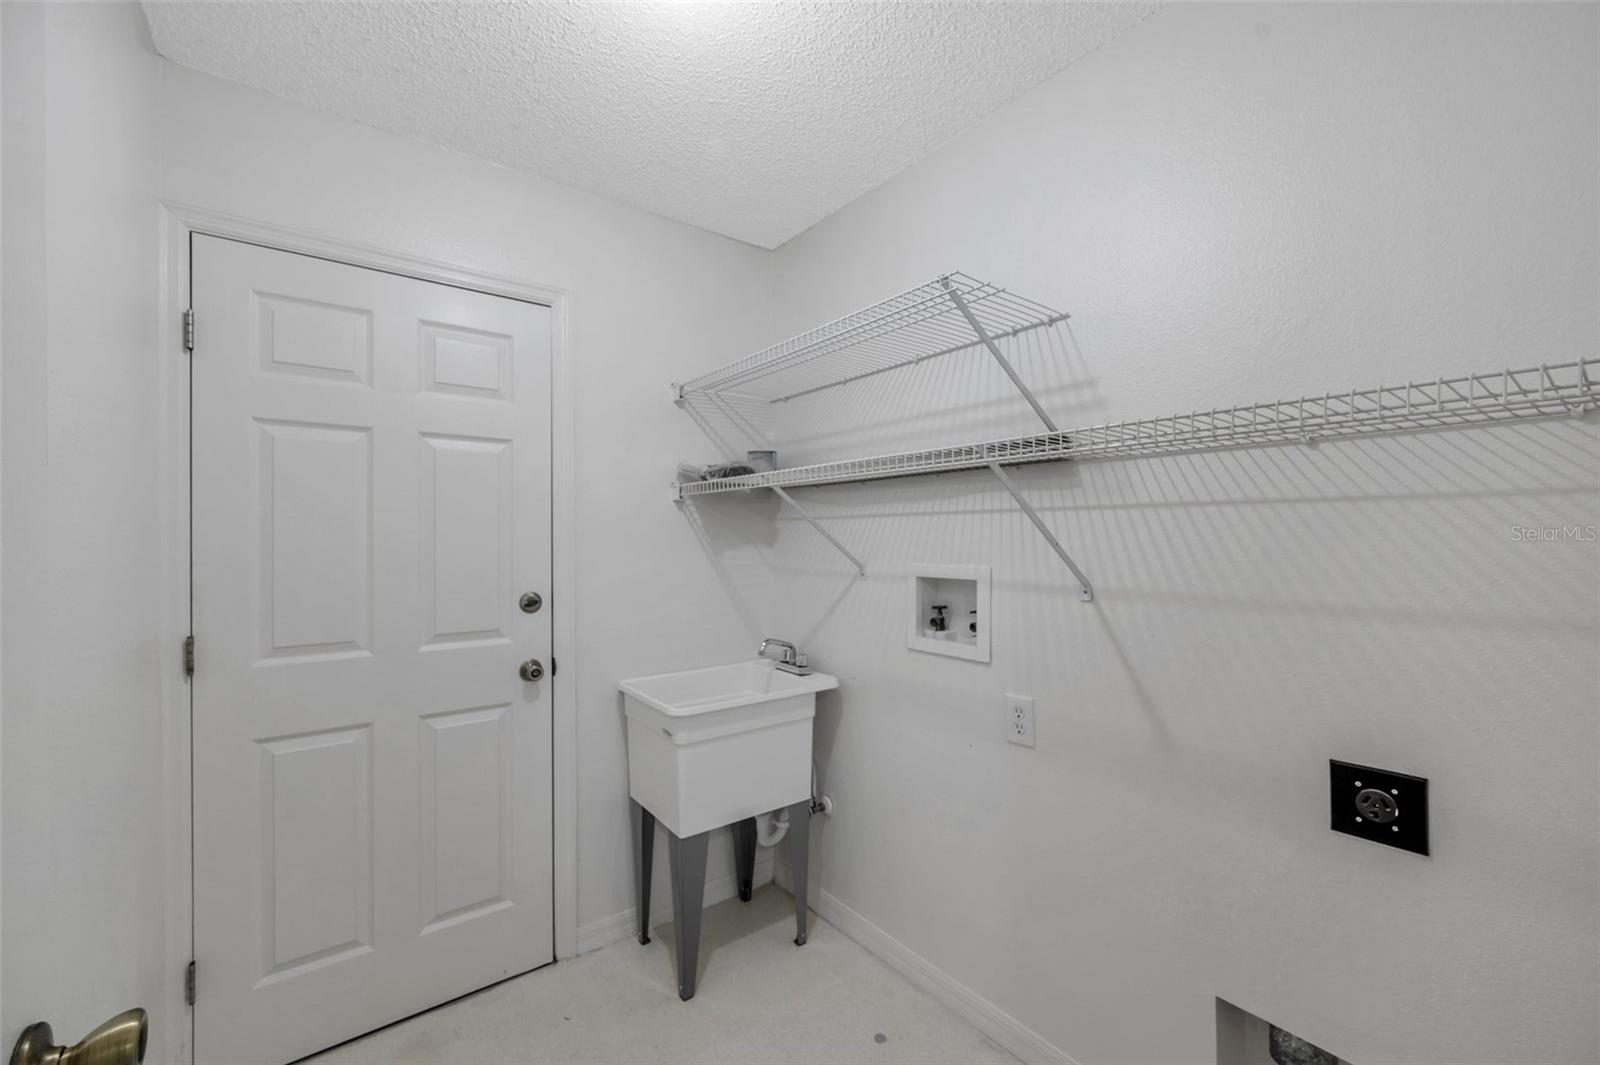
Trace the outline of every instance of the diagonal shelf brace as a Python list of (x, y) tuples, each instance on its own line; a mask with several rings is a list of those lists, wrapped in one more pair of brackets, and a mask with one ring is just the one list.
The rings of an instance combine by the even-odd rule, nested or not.
[(975, 316), (961, 294), (946, 276), (941, 283), (980, 341), (984, 345), (1050, 432), (1059, 431), (1057, 426)]
[[(966, 301), (947, 279), (942, 279), (942, 284), (978, 338), (1051, 433), (1059, 433), (1058, 427), (972, 312)], [(1080, 583), (1080, 599), (1088, 603), (1094, 599), (1090, 581), (1002, 468), (998, 462), (988, 462), (988, 467), (1051, 547)]]
[(1080, 583), (1080, 598), (1085, 602), (1093, 601), (1093, 589), (1087, 577), (1070, 556), (1036, 511), (1027, 501), (1013, 482), (997, 462), (990, 462), (989, 468), (1054, 551)]
[(796, 511), (802, 519), (810, 525), (825, 539), (854, 565), (859, 575), (864, 577), (866, 573), (864, 565), (859, 559), (847, 549), (789, 495), (786, 490), (778, 486), (771, 486), (773, 491)]

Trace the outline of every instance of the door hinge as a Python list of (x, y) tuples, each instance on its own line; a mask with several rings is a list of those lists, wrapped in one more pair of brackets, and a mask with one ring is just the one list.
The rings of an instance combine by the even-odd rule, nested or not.
[(183, 341), (185, 351), (193, 353), (195, 344), (195, 312), (191, 307), (183, 311)]
[(196, 1001), (197, 984), (196, 965), (195, 960), (190, 960), (186, 968), (184, 982), (185, 1000), (188, 1005), (193, 1006)]
[(183, 640), (183, 669), (186, 677), (193, 677), (195, 670), (195, 638), (192, 634)]
[(552, 654), (551, 661), (550, 674), (552, 677), (556, 674), (557, 668), (557, 663), (555, 658)]

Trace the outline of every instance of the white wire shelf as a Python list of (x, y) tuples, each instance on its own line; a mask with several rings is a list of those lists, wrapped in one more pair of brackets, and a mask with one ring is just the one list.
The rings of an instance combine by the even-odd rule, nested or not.
[(716, 440), (716, 418), (754, 440), (770, 440), (769, 422), (775, 404), (960, 351), (984, 347), (1043, 424), (1045, 432), (953, 446), (834, 461), (726, 478), (673, 483), (672, 498), (678, 501), (727, 492), (771, 489), (865, 575), (865, 565), (787, 493), (789, 488), (988, 468), (1079, 583), (1079, 598), (1093, 600), (1091, 582), (1004, 469), (1009, 466), (1048, 461), (1125, 458), (1452, 428), (1586, 413), (1598, 404), (1591, 376), (1600, 358), (1417, 382), (1061, 430), (997, 342), (1064, 321), (1068, 315), (964, 274), (953, 272), (673, 388), (674, 399)]
[(691, 402), (702, 397), (715, 406), (778, 403), (949, 354), (974, 349), (987, 343), (1013, 337), (1066, 320), (1069, 315), (962, 273), (950, 273), (741, 359), (674, 388), (678, 400)]
[(1568, 362), (1363, 389), (1020, 436), (962, 445), (785, 468), (739, 477), (674, 484), (674, 499), (761, 488), (780, 489), (1053, 461), (1143, 457), (1220, 449), (1433, 430), (1581, 414), (1600, 407), (1594, 376), (1600, 371), (1600, 357)]

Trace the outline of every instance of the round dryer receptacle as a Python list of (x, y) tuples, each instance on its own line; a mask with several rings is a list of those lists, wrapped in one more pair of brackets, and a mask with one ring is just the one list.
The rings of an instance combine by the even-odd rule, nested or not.
[(1370, 821), (1384, 825), (1395, 820), (1399, 813), (1398, 804), (1389, 793), (1375, 788), (1366, 788), (1359, 792), (1355, 799), (1355, 806), (1360, 815)]

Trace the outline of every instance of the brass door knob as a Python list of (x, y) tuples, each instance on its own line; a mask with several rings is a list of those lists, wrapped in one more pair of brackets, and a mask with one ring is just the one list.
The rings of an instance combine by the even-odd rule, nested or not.
[(10, 1065), (138, 1065), (143, 1061), (147, 1046), (148, 1024), (146, 1010), (132, 1009), (109, 1019), (71, 1047), (55, 1045), (52, 1027), (46, 1022), (37, 1022), (25, 1028), (15, 1045), (10, 1058)]
[(519, 673), (523, 681), (532, 682), (540, 680), (544, 675), (544, 667), (538, 659), (528, 659), (519, 666)]

